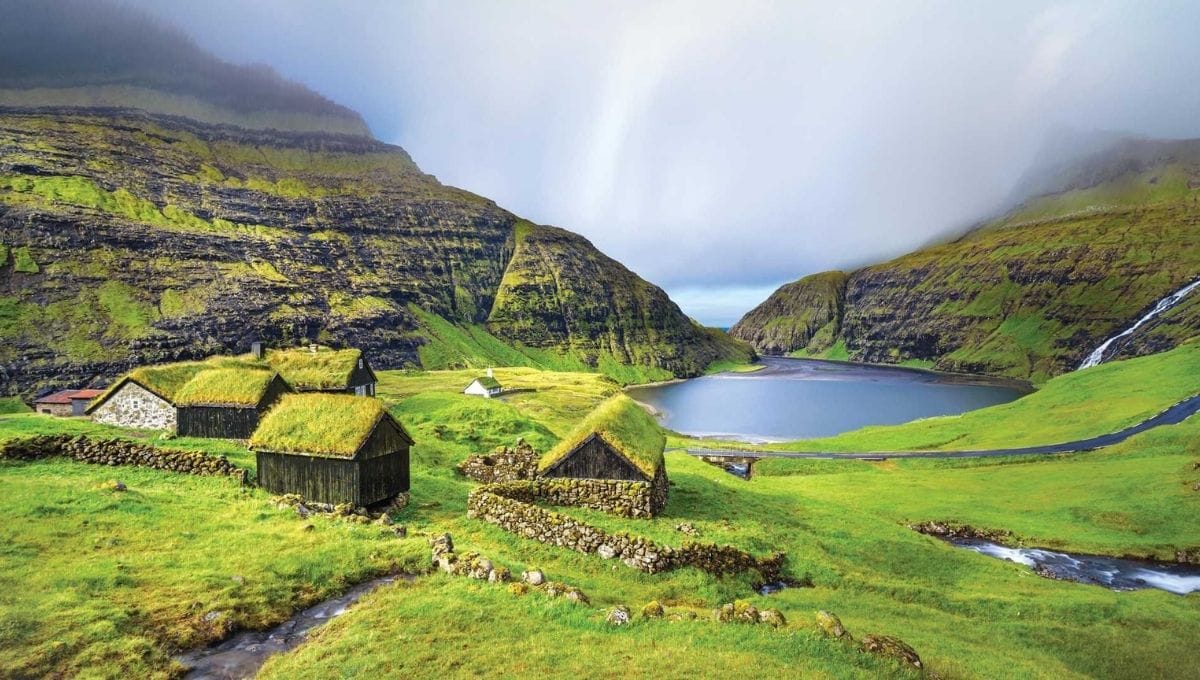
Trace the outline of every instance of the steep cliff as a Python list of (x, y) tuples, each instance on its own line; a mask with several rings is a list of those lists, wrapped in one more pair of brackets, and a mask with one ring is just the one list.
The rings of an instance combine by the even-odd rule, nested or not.
[[(693, 325), (664, 294), (568, 231), (529, 225), (485, 199), (442, 184), (420, 171), (403, 150), (361, 136), (245, 130), (129, 111), (33, 111), (0, 109), (0, 364), (6, 393), (58, 385), (99, 383), (135, 364), (243, 350), (252, 339), (289, 343), (310, 339), (364, 348), (379, 368), (421, 364), (421, 348), (434, 339), (433, 328), (490, 328), (496, 342), (537, 347), (543, 359), (605, 369), (609, 364), (642, 366), (655, 375), (694, 375), (714, 359), (731, 357), (744, 350)], [(523, 285), (536, 278), (554, 285)]]
[[(1130, 325), (1163, 298), (1200, 276), (1200, 141), (1125, 140), (1040, 179), (1040, 186), (1048, 192), (1029, 199), (1010, 213), (958, 239), (851, 273), (847, 283), (838, 347), (854, 360), (887, 363), (918, 360), (943, 369), (987, 373), (1039, 380), (1073, 369), (1104, 340)], [(1200, 332), (1200, 308), (1195, 300), (1187, 300), (1115, 348), (1113, 355), (1126, 356), (1166, 349)], [(762, 336), (773, 317), (751, 314), (737, 325), (739, 337)], [(803, 303), (779, 304), (788, 319), (803, 315)]]
[(844, 272), (832, 271), (808, 276), (779, 288), (765, 301), (748, 313), (729, 330), (731, 336), (749, 343), (762, 352), (769, 354), (785, 354), (798, 351), (816, 353), (828, 350), (840, 335), (847, 276)]

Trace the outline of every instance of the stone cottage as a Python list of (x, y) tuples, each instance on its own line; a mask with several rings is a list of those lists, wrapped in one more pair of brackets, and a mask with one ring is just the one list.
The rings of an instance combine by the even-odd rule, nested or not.
[(79, 390), (63, 390), (38, 398), (34, 403), (35, 412), (61, 417), (84, 416), (89, 403), (102, 393), (103, 390), (87, 389)]

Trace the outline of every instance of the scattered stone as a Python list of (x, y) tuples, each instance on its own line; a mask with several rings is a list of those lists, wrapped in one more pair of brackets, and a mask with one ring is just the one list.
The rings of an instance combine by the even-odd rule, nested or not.
[(681, 610), (683, 611), (672, 612), (666, 616), (666, 620), (672, 622), (694, 621), (699, 618), (695, 611), (687, 610)]
[(386, 513), (382, 513), (379, 517), (375, 522), (377, 525), (384, 526), (389, 526), (394, 523), (390, 516)]
[(1007, 530), (995, 530), (979, 529), (968, 525), (949, 522), (930, 521), (907, 525), (908, 528), (923, 534), (945, 539), (980, 539), (1003, 543), (1012, 539), (1012, 532)]
[(643, 618), (662, 618), (665, 613), (664, 607), (657, 600), (653, 600), (644, 606), (641, 611)]
[(915, 650), (898, 638), (890, 636), (880, 636), (869, 634), (863, 637), (861, 645), (864, 650), (870, 653), (889, 658), (896, 659), (919, 669), (923, 667), (922, 662)]
[(299, 518), (303, 520), (309, 518), (312, 513), (307, 506), (302, 503), (295, 505), (295, 511)]
[(108, 488), (115, 492), (122, 492), (127, 491), (127, 486), (122, 482), (118, 480), (115, 480), (109, 483)]
[(508, 587), (509, 592), (515, 596), (521, 596), (527, 594), (531, 587), (526, 583), (522, 582), (513, 582)]
[(397, 513), (405, 509), (411, 501), (411, 494), (407, 492), (400, 493), (390, 502), (385, 510), (385, 514)]
[(819, 630), (827, 636), (834, 638), (841, 638), (847, 636), (848, 634), (839, 618), (831, 612), (820, 610), (816, 616), (816, 624)]
[(540, 457), (524, 439), (519, 439), (514, 448), (498, 447), (492, 454), (471, 456), (461, 463), (457, 468), (460, 473), (473, 480), (484, 483), (498, 483), (533, 479), (536, 475)]
[(590, 603), (590, 598), (581, 590), (572, 586), (568, 586), (565, 594), (565, 598), (573, 603), (586, 605)]
[(759, 611), (755, 606), (745, 601), (739, 600), (722, 605), (713, 611), (714, 619), (719, 622), (724, 623), (742, 623), (755, 624), (759, 623)]
[(774, 628), (778, 628), (786, 625), (786, 619), (782, 613), (777, 609), (770, 609), (760, 610), (758, 614), (758, 619), (760, 623), (769, 625)]
[(430, 544), (434, 560), (445, 554), (452, 554), (454, 551), (454, 546), (452, 538), (449, 533), (444, 533), (430, 539)]
[(631, 619), (629, 608), (624, 605), (619, 605), (609, 610), (606, 616), (605, 621), (609, 624), (615, 626), (621, 626), (629, 624)]
[(542, 571), (538, 570), (533, 570), (529, 571), (522, 572), (522, 581), (529, 584), (529, 585), (536, 586), (542, 585), (545, 581), (545, 577)]
[(549, 598), (555, 598), (566, 593), (567, 586), (564, 584), (552, 581), (548, 581), (543, 587), (543, 591)]
[(402, 539), (407, 537), (408, 533), (407, 527), (403, 525), (393, 526), (393, 531), (396, 537)]
[(231, 577), (231, 581), (239, 585), (243, 585), (245, 582), (245, 577), (241, 575), (235, 575)]
[(690, 536), (698, 536), (699, 532), (691, 522), (684, 522), (675, 526), (676, 530), (681, 532)]
[(511, 581), (511, 572), (507, 567), (501, 566), (491, 571), (488, 576), (488, 581), (491, 583), (503, 583)]
[(202, 618), (205, 623), (210, 623), (218, 619), (224, 615), (224, 612), (219, 610), (214, 610), (206, 613)]

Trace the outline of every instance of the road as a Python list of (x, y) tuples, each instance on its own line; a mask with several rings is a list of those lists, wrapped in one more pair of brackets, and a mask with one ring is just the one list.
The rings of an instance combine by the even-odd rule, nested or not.
[(1122, 442), (1139, 433), (1161, 426), (1179, 424), (1200, 410), (1200, 395), (1196, 395), (1177, 404), (1150, 419), (1119, 431), (1090, 438), (1065, 443), (1014, 448), (953, 451), (911, 451), (846, 453), (824, 452), (747, 451), (692, 448), (681, 448), (671, 449), (702, 457), (755, 458), (837, 459), (946, 458), (971, 458), (1032, 455), (1048, 455), (1087, 451), (1103, 448)]

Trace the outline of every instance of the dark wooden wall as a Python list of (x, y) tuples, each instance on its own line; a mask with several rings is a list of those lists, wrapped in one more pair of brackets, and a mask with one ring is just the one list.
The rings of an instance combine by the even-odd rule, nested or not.
[(177, 433), (180, 436), (235, 439), (248, 439), (257, 427), (260, 413), (256, 408), (247, 407), (187, 406), (177, 408)]
[(409, 451), (407, 444), (403, 450), (359, 461), (359, 498), (358, 505), (370, 505), (394, 497), (400, 493), (408, 491), (410, 486)]
[(268, 386), (264, 394), (257, 407), (260, 415), (265, 413), (269, 408), (285, 394), (295, 392), (280, 376), (276, 375)]
[(624, 457), (612, 449), (608, 444), (598, 437), (592, 436), (580, 444), (576, 449), (543, 473), (545, 477), (575, 478), (584, 479), (610, 479), (636, 481), (652, 481)]
[(275, 494), (298, 494), (311, 501), (336, 504), (348, 502), (360, 505), (358, 487), (358, 463), (352, 460), (277, 453), (261, 451), (257, 453), (257, 472), (259, 486)]

